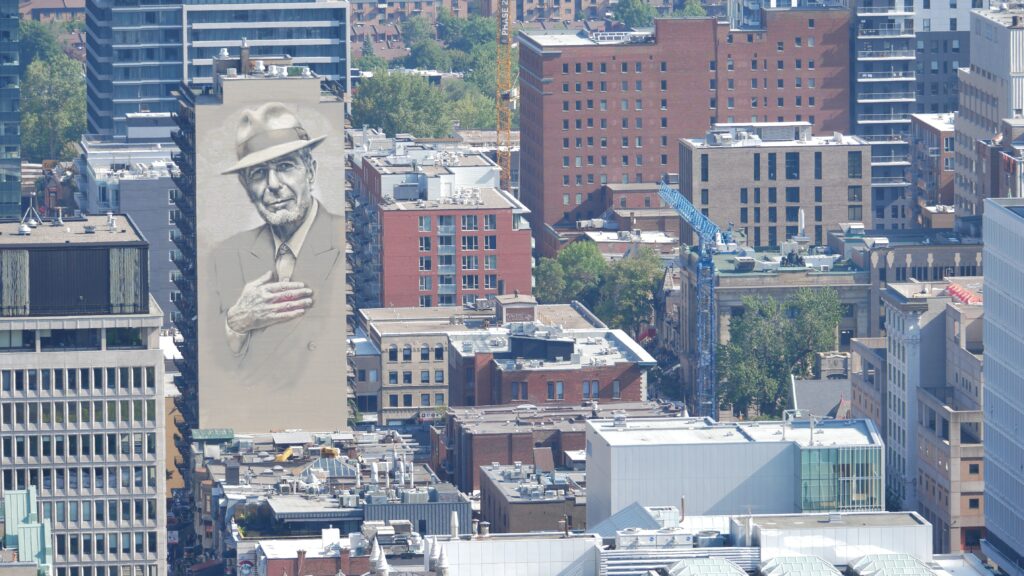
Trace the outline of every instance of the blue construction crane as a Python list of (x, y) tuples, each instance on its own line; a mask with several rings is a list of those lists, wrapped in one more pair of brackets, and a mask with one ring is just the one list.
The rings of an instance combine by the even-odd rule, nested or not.
[(724, 232), (676, 189), (671, 187), (665, 178), (659, 185), (659, 195), (694, 231), (698, 238), (698, 253), (696, 289), (697, 342), (696, 361), (697, 367), (694, 394), (694, 407), (697, 416), (718, 419), (716, 350), (717, 346), (717, 304), (715, 292), (715, 267), (713, 259), (714, 249), (719, 242), (731, 242), (731, 230)]

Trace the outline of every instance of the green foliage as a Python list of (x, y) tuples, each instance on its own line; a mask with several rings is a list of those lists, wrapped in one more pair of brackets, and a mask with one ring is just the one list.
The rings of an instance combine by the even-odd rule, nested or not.
[(612, 10), (615, 19), (621, 22), (626, 26), (630, 28), (647, 27), (653, 25), (654, 15), (654, 9), (649, 3), (644, 0), (619, 0)]
[(449, 131), (448, 116), (445, 112), (447, 105), (442, 91), (433, 87), (422, 77), (401, 73), (389, 74), (383, 73), (361, 81), (352, 103), (353, 126), (367, 125), (384, 129), (387, 134), (403, 132), (422, 137), (438, 137), (446, 135)]
[(388, 67), (388, 62), (382, 57), (371, 54), (362, 56), (354, 61), (354, 67), (355, 67), (362, 71), (372, 71), (379, 74), (386, 74)]
[(450, 54), (435, 40), (423, 40), (411, 46), (409, 55), (406, 59), (405, 64), (406, 68), (433, 70), (445, 72), (452, 69), (452, 59)]
[(541, 258), (534, 272), (535, 283), (534, 294), (538, 301), (543, 304), (556, 303), (561, 302), (566, 284), (564, 271), (557, 259)]
[(23, 159), (34, 162), (50, 159), (70, 160), (73, 155), (64, 144), (76, 141), (86, 130), (86, 109), (85, 82), (81, 64), (58, 52), (45, 60), (36, 58), (28, 67), (21, 88), (21, 100), (22, 118), (21, 131)]
[(722, 380), (721, 399), (733, 405), (735, 411), (745, 414), (755, 406), (762, 415), (779, 416), (786, 405), (790, 386), (790, 375), (802, 376), (809, 375), (815, 353), (835, 349), (837, 342), (837, 328), (842, 313), (837, 291), (831, 288), (813, 289), (803, 288), (783, 302), (767, 296), (745, 297), (743, 314), (731, 317), (729, 332), (730, 343), (720, 346), (718, 358), (719, 376)]
[(624, 330), (635, 338), (639, 335), (641, 328), (651, 320), (654, 312), (653, 304), (655, 291), (662, 280), (664, 269), (658, 256), (651, 248), (643, 247), (635, 257), (624, 258), (615, 262), (607, 271), (603, 279), (595, 313), (607, 324)]
[(494, 98), (483, 95), (474, 87), (463, 82), (458, 83), (466, 88), (462, 92), (462, 97), (450, 99), (447, 111), (451, 119), (450, 124), (458, 122), (459, 128), (489, 130), (493, 130), (496, 126), (496, 115)]
[(496, 56), (497, 44), (493, 40), (475, 47), (469, 54), (469, 64), (464, 76), (466, 81), (477, 87), (482, 94), (494, 98), (496, 91), (496, 81), (497, 69)]
[(414, 16), (407, 19), (401, 26), (401, 30), (404, 42), (406, 46), (412, 46), (425, 40), (431, 40), (435, 38), (434, 26), (429, 20), (422, 16)]
[(600, 287), (609, 265), (593, 242), (575, 242), (562, 249), (558, 254), (557, 259), (563, 270), (566, 284), (563, 294), (562, 301), (578, 300), (593, 311), (599, 295)]
[(62, 53), (60, 48), (54, 26), (29, 19), (22, 19), (20, 23), (18, 47), (19, 51), (20, 73), (23, 79), (31, 63), (36, 60), (47, 61)]
[(699, 0), (686, 0), (684, 7), (680, 15), (684, 18), (703, 18), (707, 17), (707, 13), (701, 4)]

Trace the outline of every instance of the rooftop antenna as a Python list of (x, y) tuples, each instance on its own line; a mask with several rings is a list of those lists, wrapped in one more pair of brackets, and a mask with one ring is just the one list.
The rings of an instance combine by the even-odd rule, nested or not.
[(36, 207), (36, 201), (37, 193), (33, 190), (30, 194), (30, 200), (29, 205), (22, 217), (19, 228), (19, 234), (23, 235), (27, 235), (31, 234), (31, 230), (37, 227), (42, 219)]

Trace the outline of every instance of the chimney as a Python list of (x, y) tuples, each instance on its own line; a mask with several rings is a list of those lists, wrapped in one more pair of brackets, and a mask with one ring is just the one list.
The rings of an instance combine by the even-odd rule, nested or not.
[(248, 75), (250, 72), (250, 48), (245, 37), (241, 38), (240, 59), (240, 70), (243, 75)]
[(306, 555), (306, 550), (297, 550), (297, 565), (296, 574), (304, 574), (303, 568), (304, 566)]
[(479, 523), (479, 535), (483, 537), (489, 536), (490, 530), (490, 522), (484, 521)]
[(459, 535), (459, 520), (458, 513), (452, 509), (450, 517), (450, 534), (453, 539), (457, 539)]

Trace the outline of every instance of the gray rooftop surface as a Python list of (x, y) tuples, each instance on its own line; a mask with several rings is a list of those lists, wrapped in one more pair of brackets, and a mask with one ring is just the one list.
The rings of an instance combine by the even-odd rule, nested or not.
[(812, 530), (816, 531), (831, 527), (880, 527), (923, 526), (928, 524), (918, 513), (910, 511), (901, 513), (885, 512), (844, 513), (838, 516), (838, 521), (829, 522), (830, 514), (793, 514), (771, 515), (755, 515), (752, 521), (763, 529)]
[[(111, 244), (144, 242), (128, 217), (122, 214), (114, 215), (115, 231), (111, 232), (108, 226), (108, 219), (106, 215), (97, 215), (78, 218), (64, 218), (64, 226), (52, 226), (49, 220), (40, 223), (27, 235), (19, 235), (20, 221), (0, 222), (0, 247), (57, 244)], [(94, 233), (86, 233), (86, 226), (94, 228)]]

